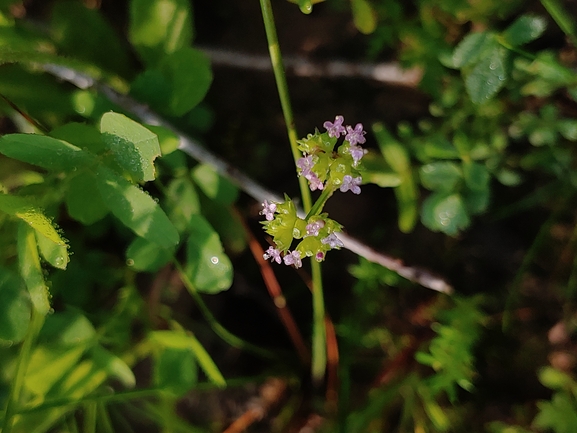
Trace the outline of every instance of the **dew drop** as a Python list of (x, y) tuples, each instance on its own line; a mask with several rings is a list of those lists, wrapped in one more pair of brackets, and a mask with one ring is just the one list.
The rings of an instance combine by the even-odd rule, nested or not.
[(211, 263), (215, 265), (219, 263), (219, 258), (215, 256), (213, 256), (213, 258), (212, 256), (210, 260), (211, 262)]
[(300, 9), (302, 13), (306, 14), (310, 14), (312, 11), (312, 4), (311, 2), (307, 2), (307, 3), (300, 6)]
[(134, 260), (132, 259), (127, 259), (126, 262), (127, 266), (133, 266), (134, 264)]
[(56, 267), (60, 267), (64, 265), (65, 261), (64, 257), (60, 256), (59, 256), (55, 258), (55, 265)]

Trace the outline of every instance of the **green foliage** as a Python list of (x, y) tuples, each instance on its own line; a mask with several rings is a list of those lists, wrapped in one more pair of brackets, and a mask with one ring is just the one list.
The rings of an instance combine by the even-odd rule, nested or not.
[[(0, 429), (3, 433), (76, 431), (97, 432), (128, 431), (136, 418), (152, 431), (225, 431), (228, 421), (213, 403), (205, 403), (216, 416), (207, 422), (183, 415), (182, 402), (230, 402), (230, 394), (219, 391), (238, 382), (250, 393), (262, 377), (272, 375), (286, 381), (288, 398), (270, 397), (264, 386), (249, 407), (264, 401), (274, 422), (262, 426), (280, 432), (321, 418), (325, 423), (318, 431), (369, 432), (393, 431), (464, 432), (484, 421), (486, 431), (505, 433), (536, 431), (573, 432), (577, 423), (577, 385), (572, 373), (549, 367), (532, 374), (557, 349), (569, 358), (573, 351), (576, 282), (574, 213), (577, 79), (573, 60), (576, 37), (575, 16), (560, 1), (542, 0), (539, 15), (522, 1), (419, 0), (410, 3), (397, 0), (331, 0), (318, 17), (328, 22), (339, 7), (357, 31), (355, 44), (365, 44), (369, 59), (392, 59), (424, 71), (418, 89), (429, 97), (429, 115), (393, 126), (378, 118), (366, 138), (370, 151), (359, 168), (348, 144), (334, 150), (337, 139), (319, 131), (296, 143), (297, 149), (315, 158), (314, 175), (339, 187), (346, 171), (383, 188), (394, 188), (400, 233), (389, 227), (365, 227), (367, 238), (404, 259), (381, 257), (408, 279), (435, 278), (434, 274), (411, 267), (413, 259), (455, 274), (457, 296), (425, 292), (403, 276), (362, 258), (350, 271), (355, 281), (351, 291), (339, 265), (352, 257), (344, 253), (326, 266), (326, 292), (313, 292), (315, 314), (325, 300), (333, 322), (317, 313), (313, 327), (312, 353), (328, 354), (326, 389), (312, 383), (284, 346), (285, 334), (275, 335), (273, 303), (264, 298), (263, 276), (271, 293), (277, 287), (269, 269), (247, 251), (260, 256), (242, 220), (259, 212), (213, 166), (190, 161), (180, 150), (179, 131), (217, 146), (235, 120), (217, 119), (222, 130), (211, 131), (216, 115), (204, 101), (213, 79), (209, 57), (193, 45), (198, 17), (187, 0), (128, 0), (126, 14), (110, 14), (123, 6), (66, 0), (47, 2), (2, 0), (0, 4), (0, 285)], [(342, 227), (321, 211), (332, 191), (326, 189), (306, 220), (297, 212), (298, 200), (287, 197), (266, 227), (279, 249), (289, 249), (296, 238), (301, 256), (329, 249), (322, 241)], [(310, 298), (304, 286), (288, 269), (277, 274), (282, 292), (273, 302), (280, 312), (295, 311), (296, 326), (308, 339)], [(145, 125), (133, 119), (141, 111), (87, 79), (81, 89), (51, 75), (62, 66), (60, 73), (95, 79), (151, 108), (176, 127)], [(488, 269), (476, 270), (486, 247), (464, 233), (487, 222), (506, 225), (507, 236), (497, 238)], [(242, 134), (234, 136), (234, 155), (266, 155), (268, 150), (242, 117)], [(541, 214), (551, 214), (538, 238), (551, 236), (543, 253), (531, 238), (509, 240), (541, 223)], [(551, 317), (568, 327), (562, 344), (545, 340)], [(512, 230), (503, 218), (518, 209), (527, 209), (528, 226)], [(273, 341), (274, 353), (236, 337), (251, 328), (247, 340)], [(368, 200), (350, 213), (371, 209), (371, 224), (384, 218)], [(319, 0), (291, 0), (306, 14)], [(529, 247), (521, 269), (511, 283), (509, 274)], [(316, 235), (308, 234), (306, 224), (323, 222)], [(518, 317), (509, 328), (501, 326), (501, 316)], [(264, 180), (279, 186), (277, 172)], [(313, 267), (314, 288), (321, 279)], [(254, 360), (243, 351), (265, 355)], [(264, 305), (266, 314), (253, 316)], [(236, 281), (234, 293), (224, 293)]]
[(454, 402), (457, 397), (457, 386), (469, 391), (473, 389), (473, 379), (475, 374), (473, 349), (481, 334), (484, 316), (480, 308), (480, 298), (461, 299), (455, 298), (455, 307), (448, 310), (443, 310), (439, 317), (439, 322), (432, 326), (437, 335), (431, 342), (427, 352), (418, 352), (415, 357), (419, 362), (432, 367), (435, 373), (429, 380), (428, 387), (433, 395), (443, 392), (449, 396), (450, 400)]

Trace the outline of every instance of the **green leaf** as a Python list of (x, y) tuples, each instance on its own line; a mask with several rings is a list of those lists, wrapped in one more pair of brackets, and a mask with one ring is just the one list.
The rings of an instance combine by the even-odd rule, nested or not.
[(54, 242), (36, 231), (36, 239), (40, 253), (44, 259), (54, 267), (60, 269), (65, 270), (69, 261), (68, 249), (68, 245), (61, 245)]
[(94, 161), (94, 157), (86, 152), (75, 146), (64, 141), (47, 136), (32, 134), (10, 134), (0, 137), (0, 152), (6, 156), (53, 171), (71, 171), (87, 165)]
[(65, 193), (65, 202), (69, 215), (74, 219), (86, 225), (92, 224), (104, 218), (109, 212), (108, 208), (104, 202), (98, 189), (95, 175), (91, 172), (83, 170), (70, 179), (68, 187)]
[(507, 43), (515, 47), (523, 45), (540, 37), (546, 29), (547, 22), (543, 17), (532, 15), (523, 15), (514, 22), (503, 32), (502, 36)]
[(221, 242), (218, 235), (204, 218), (200, 215), (193, 215), (189, 226), (190, 236), (187, 242), (187, 255), (186, 272), (196, 289), (200, 292), (214, 294), (228, 289), (232, 283), (232, 265), (228, 257), (224, 254)]
[(92, 348), (91, 353), (92, 358), (97, 366), (106, 372), (109, 376), (117, 378), (126, 388), (133, 388), (136, 384), (136, 380), (134, 374), (128, 365), (122, 359), (105, 349), (99, 344), (97, 344)]
[(128, 264), (135, 270), (140, 271), (155, 272), (170, 261), (173, 255), (172, 251), (163, 248), (159, 248), (158, 244), (149, 241), (138, 236), (128, 247), (126, 254)]
[(464, 161), (462, 165), (465, 182), (467, 187), (473, 190), (487, 190), (489, 186), (490, 175), (485, 165), (472, 161)]
[(28, 290), (32, 304), (38, 315), (46, 316), (50, 310), (49, 293), (48, 288), (44, 280), (44, 274), (40, 264), (36, 239), (33, 230), (26, 224), (20, 222), (18, 228), (18, 256), (20, 272)]
[(34, 206), (30, 201), (22, 197), (8, 195), (0, 193), (0, 210), (8, 214), (16, 217), (22, 220), (32, 227), (36, 232), (45, 237), (55, 244), (62, 246), (66, 246), (66, 242), (61, 237), (54, 227), (51, 222), (38, 207)]
[(395, 172), (402, 173), (410, 169), (410, 158), (407, 151), (388, 131), (382, 124), (375, 124), (373, 127), (373, 131), (377, 139), (378, 144), (382, 154), (386, 161)]
[(136, 182), (155, 180), (155, 173), (154, 160), (161, 154), (158, 139), (156, 135), (145, 127), (123, 115), (118, 113), (109, 112), (104, 114), (101, 119), (100, 128), (105, 143), (113, 153), (116, 160), (122, 168), (129, 172)]
[(61, 52), (72, 57), (84, 60), (102, 67), (107, 70), (116, 72), (122, 75), (127, 75), (130, 71), (128, 54), (120, 40), (116, 35), (114, 29), (103, 17), (97, 9), (91, 9), (78, 2), (70, 1), (57, 2), (52, 10), (51, 33)]
[(453, 190), (457, 184), (462, 178), (462, 174), (458, 165), (452, 162), (444, 161), (440, 161), (422, 165), (419, 171), (422, 184), (425, 188), (435, 191), (443, 191), (448, 192)]
[(468, 35), (458, 44), (453, 53), (452, 60), (454, 67), (459, 69), (468, 65), (475, 63), (479, 60), (486, 50), (495, 46), (495, 34), (488, 32), (480, 32), (478, 33), (473, 33)]
[(179, 242), (179, 236), (177, 231), (157, 202), (145, 192), (104, 166), (99, 166), (96, 172), (96, 184), (105, 203), (113, 214), (125, 225), (138, 235), (164, 248), (171, 248)]
[(503, 48), (495, 48), (487, 56), (480, 60), (466, 78), (465, 82), (467, 91), (473, 103), (480, 104), (493, 97), (505, 84), (507, 77), (507, 72), (505, 64), (509, 53)]
[(469, 217), (466, 210), (462, 197), (458, 194), (445, 195), (447, 193), (437, 192), (428, 197), (424, 202), (422, 208), (422, 223), (432, 231), (440, 231), (452, 236), (455, 236), (461, 230), (466, 228), (470, 223)]
[(200, 204), (198, 194), (190, 178), (188, 177), (179, 177), (172, 180), (167, 187), (165, 195), (167, 212), (171, 220), (180, 232), (184, 231), (189, 225), (192, 215), (200, 213)]
[(156, 331), (151, 333), (151, 340), (164, 347), (173, 349), (186, 350), (193, 354), (195, 358), (211, 382), (221, 388), (226, 387), (226, 382), (215, 363), (198, 340), (192, 334), (177, 330), (173, 331)]
[(177, 396), (182, 396), (191, 389), (197, 382), (197, 367), (194, 355), (189, 349), (185, 348), (164, 347), (155, 353), (155, 358), (153, 374), (155, 386), (159, 387)]
[(543, 429), (551, 429), (556, 433), (570, 433), (574, 432), (577, 425), (577, 408), (573, 399), (566, 393), (556, 393), (550, 402), (544, 401), (538, 402), (537, 405), (540, 411), (533, 421), (533, 426)]
[(192, 177), (201, 190), (210, 198), (224, 205), (229, 205), (235, 202), (238, 196), (238, 188), (229, 181), (221, 176), (210, 166), (206, 164), (201, 164), (192, 169)]
[(107, 149), (98, 130), (92, 126), (80, 123), (71, 122), (54, 129), (49, 134), (50, 136), (69, 143), (74, 143), (74, 145), (84, 150), (97, 154), (101, 153)]
[(31, 314), (31, 306), (22, 280), (16, 275), (4, 268), (0, 268), (0, 347), (4, 343), (15, 344), (21, 342), (26, 334), (30, 320)]
[(394, 189), (399, 209), (398, 224), (401, 231), (405, 233), (412, 231), (417, 220), (418, 214), (417, 203), (418, 205), (418, 190), (412, 172), (409, 171), (400, 176), (401, 183)]
[(178, 135), (172, 131), (164, 127), (160, 126), (150, 125), (146, 125), (146, 128), (153, 132), (153, 133), (157, 135), (161, 150), (161, 153), (163, 156), (171, 153), (179, 148), (180, 140)]
[(50, 346), (73, 347), (80, 344), (87, 344), (92, 342), (96, 336), (96, 330), (88, 318), (78, 310), (72, 309), (67, 309), (48, 316), (40, 333), (39, 338), (39, 343), (45, 343)]
[(351, 0), (351, 4), (353, 16), (354, 23), (356, 28), (362, 33), (366, 35), (373, 33), (375, 31), (377, 24), (377, 14), (371, 5), (367, 0)]
[(544, 367), (539, 370), (538, 374), (539, 380), (543, 385), (553, 390), (563, 390), (576, 385), (575, 381), (566, 373), (552, 367)]
[(185, 47), (167, 56), (160, 62), (159, 69), (162, 74), (168, 78), (171, 85), (171, 91), (169, 105), (170, 113), (175, 116), (180, 116), (188, 112), (202, 101), (207, 93), (212, 82), (212, 73), (209, 59), (206, 54), (193, 48)]
[(192, 13), (189, 0), (131, 0), (130, 7), (129, 39), (145, 63), (150, 66), (155, 66), (165, 56), (187, 46), (192, 42), (193, 29)]

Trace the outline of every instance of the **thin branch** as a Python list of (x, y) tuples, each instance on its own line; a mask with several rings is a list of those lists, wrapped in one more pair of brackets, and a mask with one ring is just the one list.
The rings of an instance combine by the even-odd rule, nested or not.
[[(283, 197), (263, 187), (239, 170), (207, 150), (191, 138), (155, 113), (146, 106), (125, 95), (120, 94), (109, 86), (101, 83), (84, 74), (66, 67), (50, 64), (41, 65), (44, 70), (83, 89), (93, 87), (102, 93), (114, 103), (133, 114), (146, 124), (163, 126), (178, 135), (180, 139), (179, 149), (198, 161), (212, 166), (215, 171), (235, 184), (244, 192), (259, 202), (266, 200), (280, 202), (285, 201)], [(407, 266), (400, 260), (379, 252), (343, 232), (338, 235), (346, 248), (371, 262), (377, 263), (397, 273), (407, 279), (430, 289), (447, 294), (453, 293), (453, 288), (447, 281), (426, 270), (416, 267)], [(300, 214), (305, 215), (301, 210)]]
[[(323, 62), (315, 62), (301, 56), (284, 56), (283, 60), (284, 66), (288, 73), (302, 77), (347, 78), (358, 78), (371, 80), (393, 85), (402, 85), (410, 87), (416, 87), (424, 74), (420, 68), (403, 69), (398, 62), (369, 63), (334, 60)], [(202, 47), (201, 50), (209, 56), (214, 66), (220, 66), (259, 71), (272, 71), (270, 57), (263, 55), (258, 55), (207, 47)]]

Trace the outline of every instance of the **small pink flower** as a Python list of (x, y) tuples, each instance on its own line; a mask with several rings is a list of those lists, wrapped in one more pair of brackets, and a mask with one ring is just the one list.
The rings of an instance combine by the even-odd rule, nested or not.
[(349, 190), (358, 195), (359, 194), (361, 193), (360, 185), (362, 181), (362, 177), (358, 176), (360, 177), (353, 178), (349, 175), (345, 175), (343, 178), (343, 181), (339, 189), (340, 189), (341, 192), (345, 192)]
[(281, 260), (280, 251), (271, 246), (269, 246), (269, 247), (265, 253), (263, 254), (263, 258), (266, 260), (271, 259), (279, 264), (281, 264)]
[(294, 265), (295, 267), (296, 268), (300, 268), (302, 265), (301, 257), (301, 253), (299, 251), (295, 250), (291, 252), (290, 252), (285, 255), (283, 259), (286, 266)]
[[(368, 153), (368, 151), (367, 150), (362, 148), (361, 146), (351, 145), (349, 149), (349, 153), (350, 153), (353, 159), (353, 167), (357, 167), (358, 164), (364, 155)], [(363, 141), (364, 143), (364, 139), (363, 137)]]
[(272, 202), (269, 203), (266, 199), (261, 206), (263, 206), (263, 210), (258, 213), (261, 215), (265, 215), (266, 221), (270, 221), (274, 219), (274, 214), (276, 210), (277, 206), (276, 203)]
[(342, 241), (333, 233), (330, 234), (330, 235), (320, 241), (322, 243), (330, 246), (331, 249), (344, 247), (344, 245)]
[(344, 139), (349, 142), (351, 146), (355, 146), (358, 143), (363, 144), (366, 140), (363, 136), (367, 133), (363, 129), (363, 125), (359, 122), (354, 129), (350, 126), (347, 126), (346, 129), (347, 133)]
[(344, 121), (344, 117), (340, 115), (335, 117), (335, 122), (333, 123), (327, 121), (323, 123), (323, 127), (327, 130), (329, 137), (333, 137), (338, 138), (341, 134), (345, 135), (346, 131), (342, 124)]
[(318, 236), (319, 232), (324, 226), (324, 221), (320, 220), (315, 222), (309, 223), (306, 227), (307, 232), (307, 236)]

